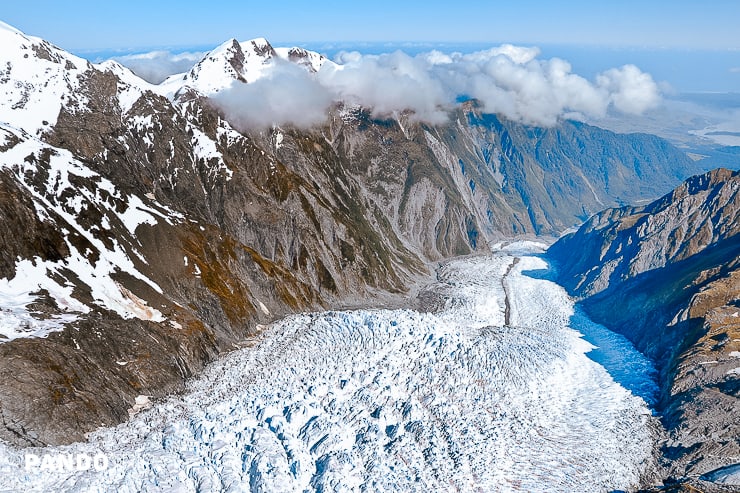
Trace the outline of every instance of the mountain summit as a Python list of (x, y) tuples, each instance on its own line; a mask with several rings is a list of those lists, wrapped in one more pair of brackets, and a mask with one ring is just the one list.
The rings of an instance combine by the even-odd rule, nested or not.
[(287, 61), (303, 67), (310, 72), (317, 72), (324, 63), (333, 63), (322, 55), (300, 48), (275, 48), (264, 38), (256, 38), (242, 43), (232, 38), (209, 52), (186, 73), (172, 75), (161, 84), (164, 93), (174, 94), (186, 86), (204, 95), (209, 96), (229, 87), (236, 81), (243, 83), (251, 83), (268, 75), (275, 64)]

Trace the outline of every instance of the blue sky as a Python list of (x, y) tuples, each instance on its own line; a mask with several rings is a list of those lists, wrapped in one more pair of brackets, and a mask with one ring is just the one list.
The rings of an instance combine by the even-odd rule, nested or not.
[[(504, 43), (539, 46), (544, 57), (561, 57), (572, 63), (574, 71), (590, 78), (604, 69), (632, 62), (678, 91), (707, 91), (740, 92), (740, 0), (624, 0), (605, 2), (577, 0), (546, 0), (408, 1), (398, 0), (301, 2), (294, 0), (270, 1), (198, 1), (182, 0), (76, 1), (72, 2), (29, 0), (20, 2), (3, 2), (0, 19), (31, 35), (40, 36), (69, 51), (98, 61), (116, 55), (162, 49), (177, 51), (206, 51), (232, 37), (243, 40), (264, 36), (274, 44), (295, 43), (331, 55), (340, 49), (358, 49), (365, 51), (416, 50), (399, 42), (447, 42), (441, 51), (470, 51)], [(368, 41), (376, 44), (364, 46), (357, 41)], [(386, 49), (380, 42), (395, 42)], [(470, 49), (461, 48), (462, 43), (470, 43)], [(430, 49), (428, 44), (415, 51)]]
[(242, 39), (264, 36), (273, 41), (463, 41), (501, 43), (568, 44), (655, 48), (727, 49), (740, 50), (740, 0), (689, 1), (685, 0), (556, 1), (548, 0), (408, 1), (396, 0), (301, 2), (293, 0), (270, 1), (117, 1), (83, 0), (71, 2), (29, 0), (18, 2), (3, 2), (0, 18), (27, 33), (43, 37), (70, 51), (117, 49), (128, 51), (149, 47), (167, 47), (213, 45), (231, 37)]

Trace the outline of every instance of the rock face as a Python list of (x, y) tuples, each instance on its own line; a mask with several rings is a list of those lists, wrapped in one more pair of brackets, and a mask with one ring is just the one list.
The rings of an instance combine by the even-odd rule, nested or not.
[(210, 101), (209, 94), (233, 83), (248, 83), (277, 58), (313, 71), (327, 60), (302, 50), (273, 49), (265, 40), (225, 43), (185, 74), (153, 87), (113, 61), (96, 66), (3, 25), (0, 29), (0, 219), (0, 303), (0, 438), (20, 444), (40, 445), (81, 440), (86, 431), (125, 420), (139, 395), (158, 396), (181, 389), (184, 380), (221, 352), (237, 347), (262, 324), (288, 313), (331, 306), (384, 292), (403, 293), (431, 260), (487, 250), (490, 240), (513, 235), (555, 234), (606, 206), (660, 195), (693, 170), (690, 159), (658, 138), (642, 135), (619, 135), (570, 121), (550, 129), (533, 128), (480, 113), (474, 101), (462, 105), (445, 124), (433, 126), (415, 122), (406, 114), (387, 120), (373, 118), (371, 110), (336, 104), (324, 124), (309, 130), (283, 128), (237, 131)]
[(547, 252), (557, 261), (560, 281), (576, 296), (583, 298), (583, 305), (592, 317), (631, 339), (639, 349), (657, 362), (661, 372), (662, 398), (659, 408), (670, 436), (663, 447), (669, 476), (697, 481), (697, 476), (738, 461), (740, 446), (737, 436), (740, 417), (740, 256), (740, 172), (719, 169), (690, 179), (669, 194), (646, 206), (606, 210), (594, 216), (576, 232), (560, 239)]

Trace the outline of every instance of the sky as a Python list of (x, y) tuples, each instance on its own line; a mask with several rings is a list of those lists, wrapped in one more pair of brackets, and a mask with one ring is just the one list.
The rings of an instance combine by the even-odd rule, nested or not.
[(736, 0), (689, 1), (685, 0), (622, 0), (613, 2), (546, 0), (405, 1), (395, 0), (306, 2), (297, 0), (267, 1), (144, 1), (138, 0), (118, 1), (80, 0), (71, 2), (28, 0), (21, 2), (3, 2), (0, 19), (29, 34), (40, 36), (70, 51), (77, 52), (116, 49), (131, 51), (153, 47), (174, 47), (215, 45), (228, 38), (248, 39), (263, 36), (272, 41), (312, 42), (321, 41), (424, 41), (559, 44), (622, 47), (740, 50), (740, 3)]

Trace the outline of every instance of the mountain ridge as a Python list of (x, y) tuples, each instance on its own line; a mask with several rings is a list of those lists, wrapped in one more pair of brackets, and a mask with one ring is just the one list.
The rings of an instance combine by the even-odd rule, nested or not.
[[(487, 252), (491, 241), (514, 235), (554, 235), (606, 205), (658, 195), (695, 167), (684, 154), (657, 138), (619, 135), (568, 121), (555, 128), (536, 128), (484, 113), (473, 100), (452, 111), (448, 122), (434, 125), (415, 120), (409, 112), (380, 118), (369, 108), (337, 102), (330, 109), (325, 122), (308, 129), (289, 126), (237, 130), (207, 95), (191, 87), (170, 98), (118, 65), (79, 63), (45, 41), (10, 32), (18, 49), (0, 53), (0, 89), (7, 97), (0, 102), (3, 117), (0, 170), (6, 194), (0, 196), (0, 210), (17, 221), (0, 239), (7, 249), (3, 271), (9, 284), (20, 267), (34, 273), (33, 283), (25, 288), (16, 316), (53, 328), (44, 338), (16, 337), (0, 343), (0, 437), (25, 446), (81, 440), (90, 429), (123, 421), (138, 395), (159, 397), (182, 388), (183, 382), (219, 354), (246, 342), (262, 325), (289, 313), (337, 306), (382, 292), (401, 297), (432, 262), (453, 256)], [(51, 84), (24, 80), (49, 69)], [(36, 112), (36, 101), (48, 96), (52, 102)], [(578, 197), (576, 206), (561, 206), (564, 197)], [(297, 64), (306, 58), (294, 53)]]

